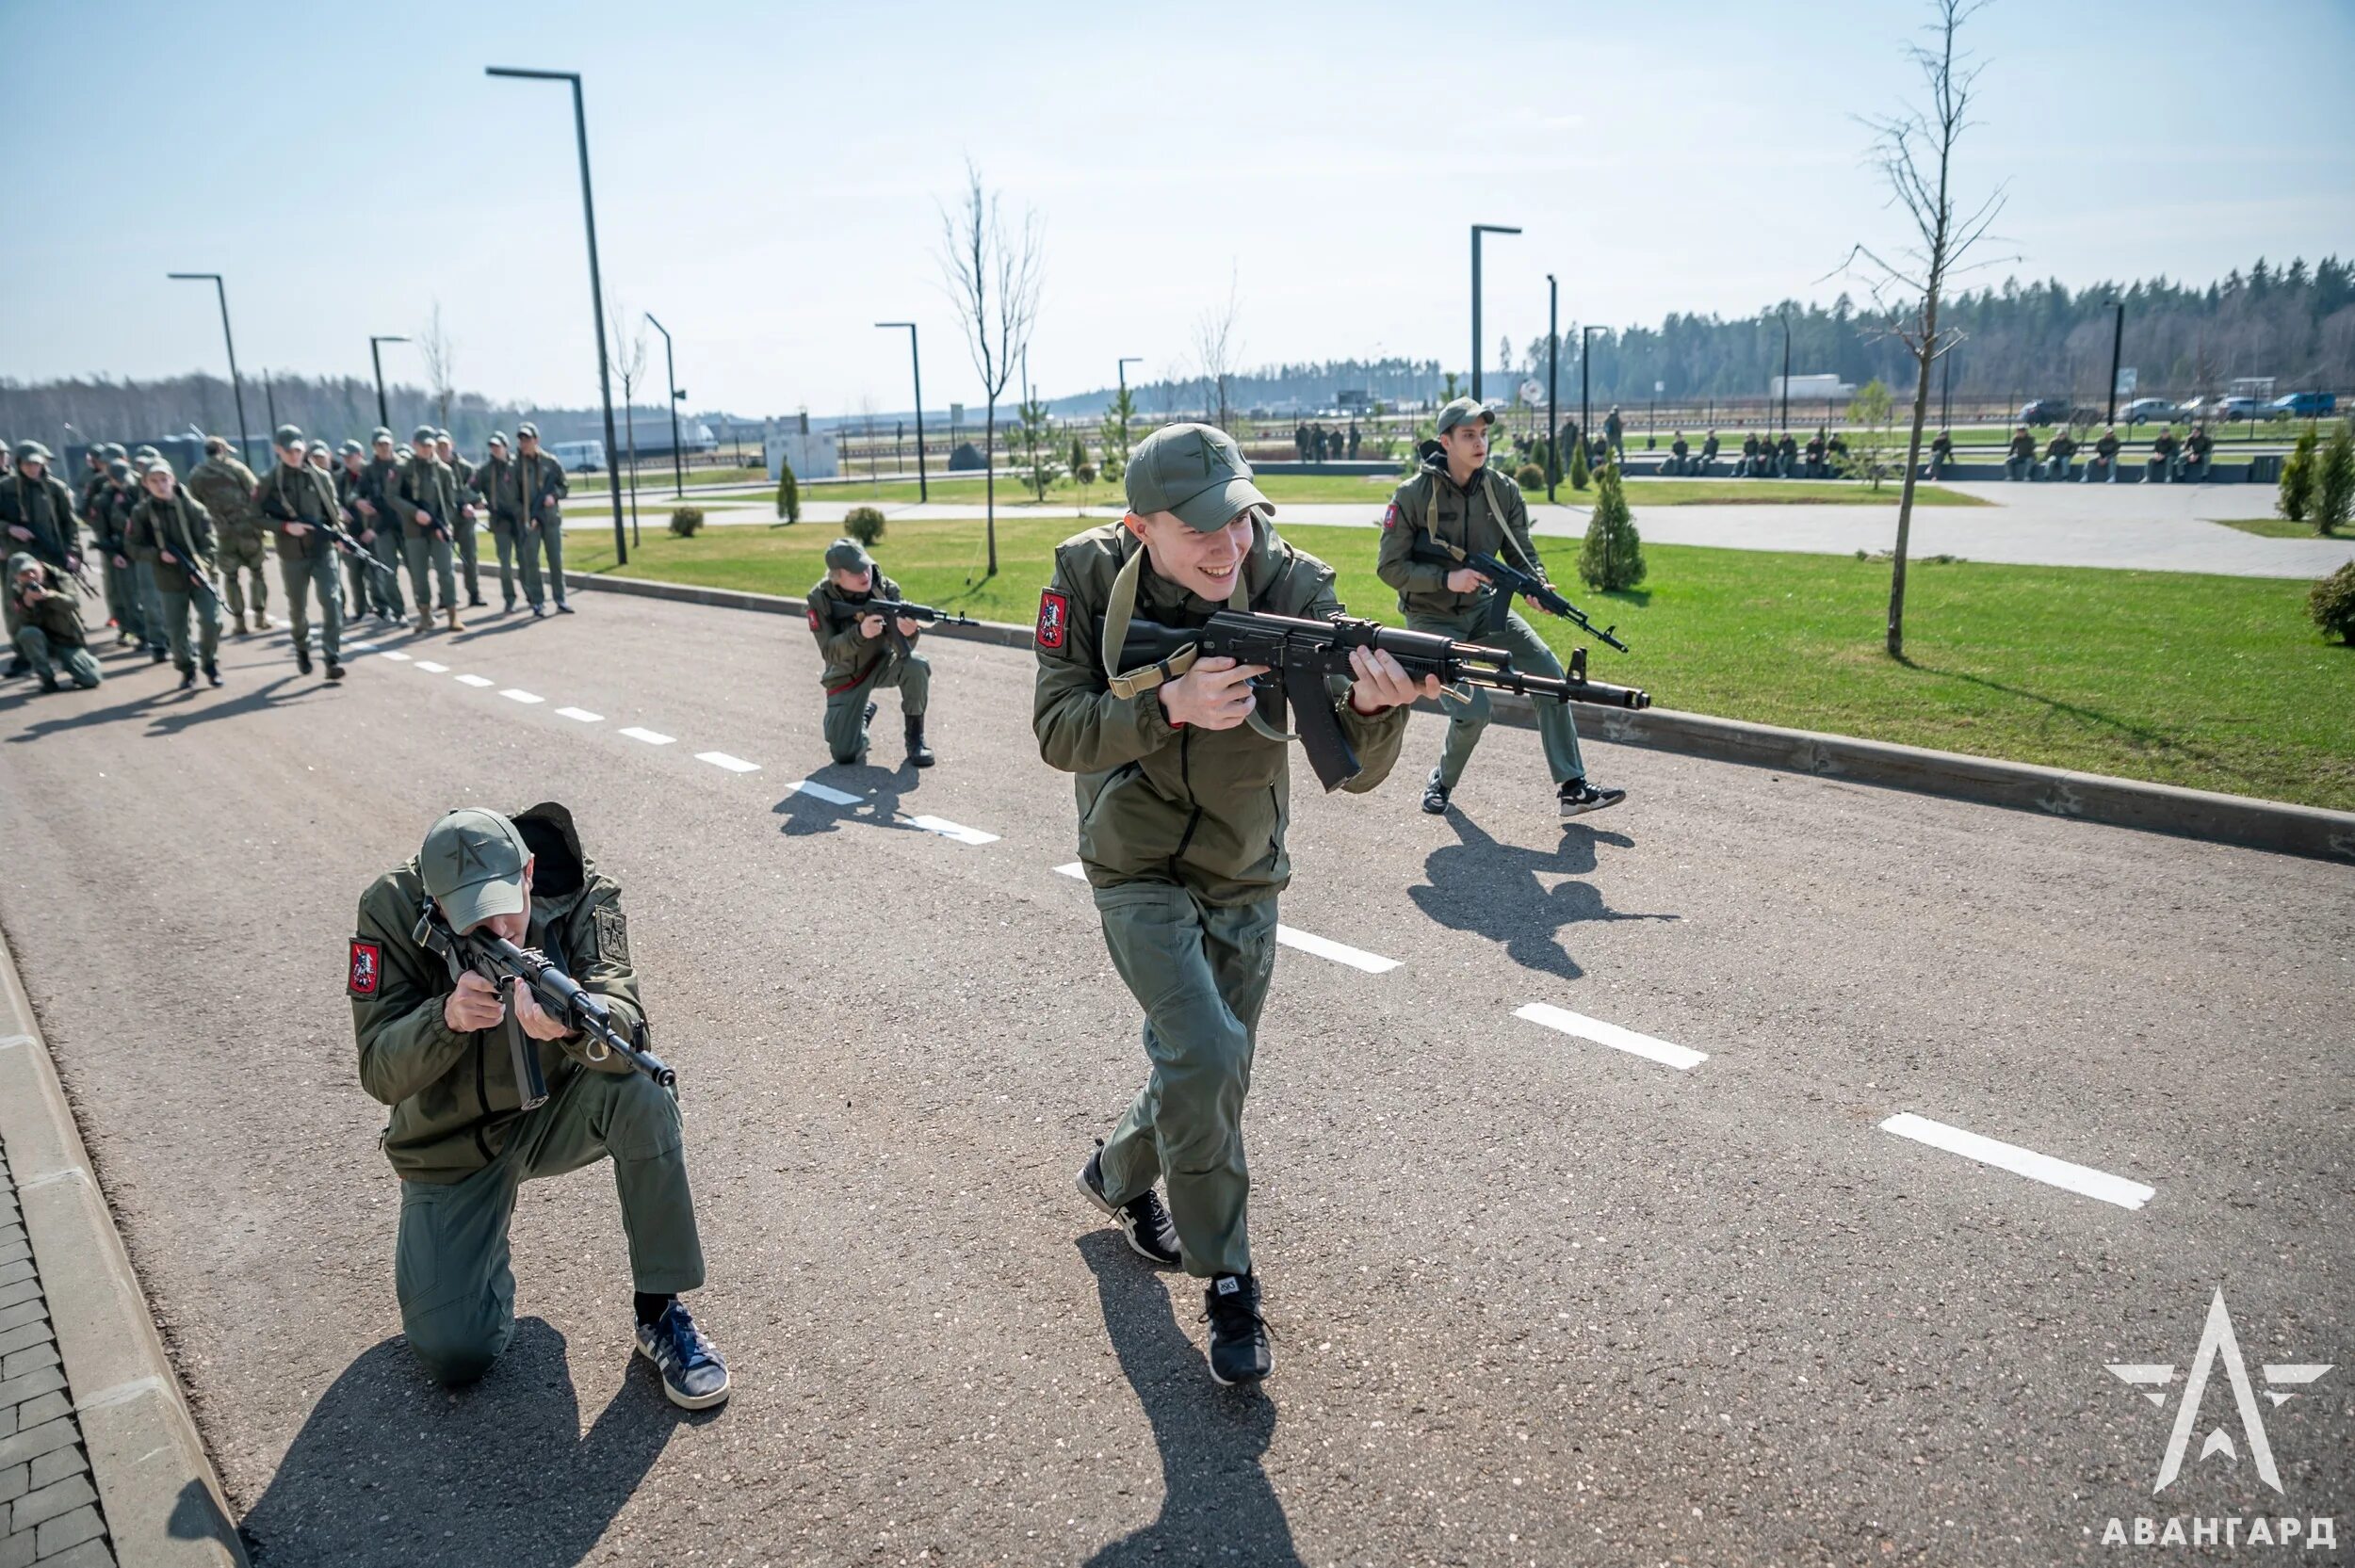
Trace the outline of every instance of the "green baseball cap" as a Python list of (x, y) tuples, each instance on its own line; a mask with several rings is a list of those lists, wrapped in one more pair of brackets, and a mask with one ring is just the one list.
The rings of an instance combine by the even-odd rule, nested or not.
[(1467, 396), (1457, 398), (1445, 405), (1437, 415), (1437, 432), (1443, 436), (1456, 427), (1477, 417), (1486, 426), (1494, 426), (1495, 414), (1483, 404)]
[(104, 451), (109, 460), (127, 459), (127, 450), (123, 445), (117, 443), (106, 443), (104, 447)]
[(487, 445), (492, 447), (506, 448), (509, 445), (508, 439), (503, 431), (495, 430), (490, 436)]
[(353, 439), (347, 439), (340, 444), (338, 450), (342, 455), (363, 455), (365, 450), (359, 442)]
[(1251, 469), (1232, 438), (1213, 426), (1188, 422), (1159, 428), (1139, 443), (1124, 472), (1128, 510), (1140, 515), (1170, 511), (1196, 531), (1209, 532), (1223, 528), (1242, 511), (1255, 508), (1271, 514), (1275, 508), (1253, 483)]
[(535, 423), (529, 421), (526, 421), (519, 424), (517, 428), (517, 434), (519, 439), (527, 438), (537, 439), (539, 435)]
[(504, 815), (479, 808), (460, 808), (445, 814), (427, 833), (417, 862), (424, 890), (438, 902), (450, 926), (462, 934), (490, 917), (522, 913), (528, 906), (523, 871), (531, 855), (513, 822)]
[(824, 561), (828, 568), (853, 572), (870, 569), (874, 564), (871, 558), (858, 541), (841, 537), (829, 545), (824, 555)]
[(386, 427), (379, 426), (372, 431), (371, 444), (385, 443), (393, 443), (396, 439), (392, 430)]
[(303, 431), (297, 426), (290, 423), (282, 425), (276, 428), (273, 437), (274, 444), (280, 448), (290, 449), (301, 445), (303, 441)]
[(51, 454), (44, 445), (36, 440), (27, 440), (18, 443), (15, 451), (15, 457), (18, 461), (36, 461), (46, 462), (50, 461)]
[(436, 439), (436, 432), (433, 427), (422, 424), (414, 430), (411, 440), (414, 445), (429, 444)]

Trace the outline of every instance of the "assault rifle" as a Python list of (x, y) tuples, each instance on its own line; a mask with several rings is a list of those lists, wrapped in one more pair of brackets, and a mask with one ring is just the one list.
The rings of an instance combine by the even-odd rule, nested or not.
[(959, 626), (970, 626), (979, 624), (959, 612), (951, 612), (933, 606), (889, 600), (871, 600), (866, 603), (851, 606), (856, 619), (880, 614), (890, 620), (904, 618), (927, 623)]
[(1516, 671), (1505, 650), (1342, 616), (1324, 620), (1221, 609), (1200, 628), (1172, 627), (1137, 620), (1131, 622), (1121, 652), (1121, 670), (1154, 667), (1162, 682), (1185, 674), (1200, 655), (1231, 657), (1241, 664), (1267, 666), (1271, 673), (1258, 683), (1261, 733), (1287, 739), (1282, 723), (1288, 703), (1301, 740), (1321, 783), (1330, 793), (1361, 770), (1333, 709), (1326, 680), (1334, 675), (1354, 678), (1349, 655), (1359, 647), (1391, 654), (1418, 685), (1428, 674), (1454, 687), (1483, 687), (1556, 702), (1578, 701), (1632, 709), (1648, 708), (1651, 698), (1642, 689), (1588, 681), (1583, 649), (1574, 651), (1567, 677), (1556, 679)]
[[(454, 930), (430, 898), (422, 907), (413, 939), (445, 960), (454, 977), (470, 970), (490, 981), (506, 1000), (511, 997), (510, 980), (522, 979), (543, 1008), (586, 1039), (586, 1058), (593, 1063), (613, 1053), (666, 1089), (675, 1086), (675, 1072), (645, 1048), (648, 1032), (642, 1021), (634, 1026), (634, 1038), (622, 1034), (605, 999), (583, 990), (570, 976), (535, 949), (523, 948), (485, 929), (463, 934)], [(515, 1078), (526, 1110), (548, 1098), (534, 1042), (525, 1033), (511, 1011), (505, 1022)]]
[(203, 573), (201, 562), (190, 559), (185, 553), (172, 545), (157, 542), (158, 554), (168, 562), (179, 568), (191, 586), (191, 590), (219, 607), (220, 602), (219, 593), (210, 580)]
[(1527, 597), (1552, 615), (1567, 619), (1603, 643), (1626, 654), (1631, 649), (1615, 636), (1616, 626), (1597, 628), (1584, 612), (1535, 574), (1523, 572), (1492, 556), (1468, 551), (1439, 540), (1415, 545), (1410, 552), (1410, 560), (1454, 568), (1468, 568), (1487, 578), (1495, 589), (1488, 605), (1487, 636), (1502, 636), (1515, 597)]
[(331, 522), (309, 525), (323, 534), (336, 549), (398, 583), (398, 574), (388, 564), (377, 558), (372, 550), (339, 525)]

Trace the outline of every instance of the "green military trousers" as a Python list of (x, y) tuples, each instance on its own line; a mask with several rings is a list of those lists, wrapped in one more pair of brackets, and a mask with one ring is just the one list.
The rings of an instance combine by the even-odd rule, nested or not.
[(53, 644), (42, 627), (27, 624), (18, 626), (12, 638), (13, 646), (45, 686), (62, 676), (83, 690), (100, 686), (103, 671), (87, 646), (58, 647)]
[[(512, 522), (494, 521), (490, 525), (496, 557), (499, 586), (504, 607), (512, 610), (517, 599), (515, 574), (515, 536)], [(535, 604), (539, 603), (537, 559), (528, 556), (524, 563), (527, 573), (527, 586), (531, 590), (530, 600)]]
[(429, 614), (434, 602), (429, 590), (429, 564), (433, 574), (431, 582), (439, 587), (441, 609), (454, 610), (458, 604), (451, 542), (432, 530), (404, 528), (404, 545), (412, 590), (419, 615)]
[(674, 1096), (640, 1073), (617, 1075), (583, 1069), (562, 1081), (546, 1101), (513, 1123), (500, 1156), (484, 1169), (452, 1185), (404, 1181), (396, 1253), (397, 1296), (410, 1347), (435, 1380), (453, 1386), (479, 1377), (505, 1349), (513, 1333), (513, 1285), (508, 1228), (521, 1182), (572, 1172), (611, 1156), (636, 1292), (676, 1295), (703, 1285), (704, 1264), (684, 1157), (681, 1119)]
[(118, 566), (112, 555), (105, 557), (103, 588), (106, 608), (120, 634), (136, 642), (144, 640), (144, 625), (135, 564)]
[(902, 712), (909, 718), (921, 718), (927, 710), (929, 687), (929, 663), (920, 654), (909, 653), (903, 659), (884, 661), (873, 673), (853, 685), (828, 692), (822, 730), (834, 762), (848, 765), (861, 760), (867, 746), (865, 708), (877, 687), (898, 687)]
[(368, 547), (386, 571), (375, 574), (377, 604), (398, 617), (405, 619), (407, 613), (405, 590), (402, 584), (403, 559), (400, 524), (386, 521), (376, 529)]
[[(216, 663), (221, 622), (219, 599), (213, 594), (160, 589), (164, 624), (173, 663), (184, 675), (193, 671), (200, 663), (209, 671)], [(188, 622), (191, 606), (195, 612), (198, 628), (196, 646), (192, 655)]]
[(1107, 1140), (1100, 1156), (1106, 1197), (1116, 1204), (1132, 1200), (1162, 1178), (1188, 1273), (1200, 1277), (1252, 1271), (1245, 1215), (1249, 1185), (1241, 1128), (1259, 1019), (1275, 959), (1276, 899), (1238, 906), (1210, 905), (1181, 886), (1135, 881), (1096, 890), (1095, 897), (1113, 963), (1145, 1012), (1141, 1035), (1150, 1067), (1146, 1082)]
[(483, 605), (479, 585), (478, 551), (478, 522), (462, 516), (452, 523), (456, 532), (455, 551), (460, 574), (463, 581), (468, 606)]
[[(1475, 608), (1451, 615), (1409, 614), (1408, 628), (1506, 649), (1512, 655), (1513, 668), (1522, 672), (1558, 679), (1564, 674), (1560, 660), (1516, 610), (1508, 613), (1504, 634), (1493, 637), (1486, 629), (1486, 610)], [(1451, 720), (1439, 765), (1442, 783), (1453, 790), (1490, 719), (1491, 705), (1486, 688), (1473, 687), (1469, 702), (1444, 693), (1440, 705)], [(1534, 704), (1542, 747), (1555, 784), (1585, 777), (1574, 719), (1568, 704), (1542, 699)]]
[[(316, 590), (320, 614), (320, 644), (326, 659), (339, 660), (343, 613), (342, 590), (336, 564), (336, 552), (331, 547), (279, 558), (281, 580), (287, 601), (289, 630), (294, 647), (306, 650), (310, 644), (309, 598)], [(307, 545), (314, 535), (300, 542)]]
[(241, 577), (251, 575), (250, 600), (252, 612), (257, 622), (266, 617), (267, 607), (266, 547), (263, 533), (257, 529), (232, 529), (224, 526), (219, 532), (217, 550), (217, 562), (222, 574), (222, 594), (230, 616), (242, 622), (248, 613), (249, 594)]
[(161, 653), (168, 645), (161, 593), (154, 560), (134, 558), (133, 580), (139, 608), (139, 622), (145, 644), (150, 651)]
[(562, 530), (560, 522), (548, 522), (527, 527), (519, 537), (519, 550), (524, 559), (523, 569), (526, 591), (534, 606), (542, 602), (533, 585), (533, 574), (539, 567), (538, 556), (544, 552), (545, 586), (552, 592), (555, 603), (560, 606), (567, 602), (562, 561)]

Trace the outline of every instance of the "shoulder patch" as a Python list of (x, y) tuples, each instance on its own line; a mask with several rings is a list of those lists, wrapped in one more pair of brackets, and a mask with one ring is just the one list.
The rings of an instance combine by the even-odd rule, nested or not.
[(618, 905), (608, 904), (595, 910), (593, 920), (598, 956), (602, 962), (626, 967), (630, 963), (625, 918)]
[(1392, 501), (1387, 506), (1382, 524), (1385, 530), (1395, 529), (1399, 520), (1399, 509), (1396, 502)]
[(377, 994), (381, 986), (381, 949), (378, 944), (354, 938), (349, 943), (348, 976), (348, 994), (354, 996), (371, 996)]
[(814, 602), (809, 602), (806, 607), (807, 624), (812, 631), (818, 631), (820, 626), (820, 612)]
[(1051, 590), (1043, 590), (1034, 632), (1036, 646), (1042, 650), (1058, 651), (1065, 646), (1067, 632), (1068, 602), (1066, 595)]

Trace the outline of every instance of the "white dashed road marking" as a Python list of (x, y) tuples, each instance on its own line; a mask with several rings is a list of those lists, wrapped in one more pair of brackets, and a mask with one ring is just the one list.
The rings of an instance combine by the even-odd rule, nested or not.
[(490, 687), (495, 684), (491, 679), (473, 674), (460, 674), (454, 678), (462, 684), (476, 687)]
[(723, 752), (712, 751), (695, 754), (697, 759), (733, 772), (742, 773), (759, 770), (759, 765)]
[(930, 816), (913, 816), (906, 819), (915, 827), (965, 844), (977, 846), (998, 841), (999, 835), (964, 826), (943, 818)]
[(2153, 1188), (2100, 1171), (2062, 1160), (1908, 1113), (1896, 1114), (1880, 1123), (1881, 1130), (2074, 1192), (2135, 1211), (2155, 1195)]
[(417, 660), (414, 667), (421, 671), (438, 674), (447, 672), (449, 667), (436, 662), (425, 660)]
[(559, 716), (585, 723), (603, 722), (603, 716), (581, 708), (571, 706), (563, 706), (554, 710)]
[(1707, 1054), (1548, 1004), (1532, 1002), (1518, 1010), (1515, 1016), (1564, 1033), (1686, 1071), (1707, 1059)]
[(652, 745), (658, 746), (672, 744), (675, 737), (646, 729), (633, 726), (625, 728), (619, 732), (624, 736)]
[(410, 660), (412, 655), (401, 652), (391, 650), (383, 650), (380, 655), (389, 660), (406, 662)]
[(506, 698), (527, 705), (542, 703), (545, 699), (536, 694), (517, 688), (504, 688), (499, 694)]
[(801, 793), (830, 804), (846, 806), (861, 803), (863, 797), (804, 779), (787, 786), (787, 794)]
[[(1275, 936), (1279, 944), (1371, 974), (1381, 974), (1401, 966), (1400, 962), (1374, 954), (1279, 924)], [(1084, 881), (1085, 874), (1080, 863), (1069, 863), (1052, 868), (1058, 874)]]

